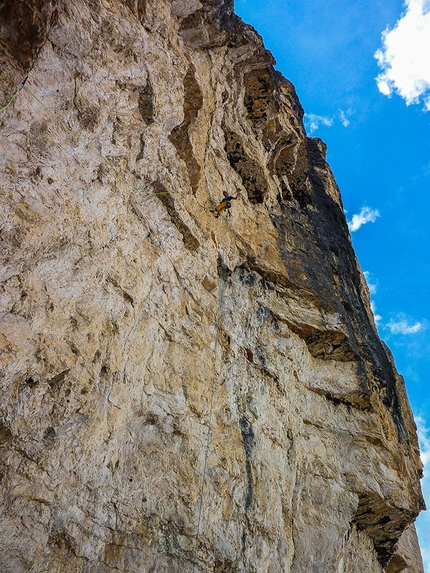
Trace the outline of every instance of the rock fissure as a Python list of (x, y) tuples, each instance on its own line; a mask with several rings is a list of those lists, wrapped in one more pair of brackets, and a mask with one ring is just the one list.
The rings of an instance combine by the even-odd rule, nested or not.
[(194, 194), (196, 194), (200, 179), (201, 168), (195, 156), (190, 136), (190, 130), (197, 117), (199, 111), (203, 105), (203, 95), (199, 84), (196, 79), (195, 74), (196, 70), (193, 64), (190, 64), (187, 74), (185, 76), (183, 84), (184, 88), (184, 98), (183, 111), (184, 119), (182, 123), (174, 128), (169, 138), (174, 145), (179, 155), (186, 165), (192, 190)]

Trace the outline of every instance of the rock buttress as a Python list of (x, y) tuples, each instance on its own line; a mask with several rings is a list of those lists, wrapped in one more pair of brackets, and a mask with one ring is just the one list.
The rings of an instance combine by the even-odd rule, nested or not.
[[(1, 154), (1, 255), (0, 567), (5, 573), (44, 572), (264, 572), (423, 573), (413, 522), (423, 505), (419, 482), (421, 471), (415, 427), (402, 379), (375, 328), (366, 284), (352, 249), (338, 189), (320, 140), (306, 137), (302, 121), (303, 111), (292, 84), (280, 75), (257, 33), (233, 14), (233, 2), (217, 0), (73, 0), (69, 3), (45, 2), (4, 2), (0, 8), (3, 103), (7, 102), (28, 74), (26, 86), (0, 117)], [(236, 186), (244, 190), (227, 217), (214, 218), (211, 209)], [(205, 483), (195, 565), (194, 560), (203, 471)], [(210, 447), (206, 449), (210, 410), (212, 415)]]

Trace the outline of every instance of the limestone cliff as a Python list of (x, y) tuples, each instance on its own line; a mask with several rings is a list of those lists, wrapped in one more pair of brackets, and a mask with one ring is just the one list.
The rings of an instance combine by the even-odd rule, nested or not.
[[(0, 2), (0, 107), (11, 104), (0, 113), (1, 251), (0, 570), (5, 573), (217, 572), (278, 573), (421, 573), (422, 566), (413, 523), (423, 504), (419, 481), (421, 470), (415, 427), (402, 380), (375, 329), (366, 285), (353, 252), (337, 185), (325, 158), (325, 144), (306, 136), (302, 121), (303, 112), (292, 84), (273, 69), (273, 60), (255, 30), (233, 15), (233, 0), (4, 0)], [(214, 217), (212, 211), (225, 190), (233, 193), (237, 186), (243, 190), (228, 216)]]

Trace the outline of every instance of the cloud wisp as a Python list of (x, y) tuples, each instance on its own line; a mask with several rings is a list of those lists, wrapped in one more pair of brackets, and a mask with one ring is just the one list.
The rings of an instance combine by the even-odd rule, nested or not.
[(371, 222), (375, 222), (380, 215), (379, 210), (364, 206), (358, 214), (354, 214), (351, 220), (347, 222), (350, 232), (354, 232), (358, 230), (365, 224)]
[(372, 297), (377, 294), (378, 281), (373, 279), (369, 271), (364, 271), (363, 274), (365, 278), (368, 287), (371, 300), (370, 301), (371, 307), (374, 317), (375, 323), (377, 327), (381, 324), (382, 320), (382, 316), (376, 312), (376, 305)]
[(407, 318), (403, 317), (399, 317), (396, 321), (392, 319), (387, 323), (386, 328), (393, 334), (411, 335), (420, 332), (423, 328), (423, 324), (420, 322), (410, 323)]
[(350, 121), (347, 116), (350, 111), (346, 112), (342, 110), (339, 110), (339, 114), (334, 117), (323, 116), (311, 113), (309, 114), (305, 114), (305, 124), (311, 136), (314, 133), (322, 126), (328, 127), (332, 127), (337, 119), (341, 122), (344, 127), (349, 127)]
[(310, 135), (317, 131), (320, 126), (323, 125), (330, 128), (333, 124), (333, 119), (329, 117), (324, 116), (320, 116), (316, 114), (310, 113), (312, 114), (305, 114), (305, 119)]
[[(384, 330), (388, 330), (392, 335), (403, 335), (407, 336), (416, 334), (428, 329), (428, 324), (426, 320), (421, 321), (412, 321), (408, 319), (404, 313), (399, 313), (395, 319), (392, 318), (388, 323), (384, 323), (381, 315), (377, 314), (375, 302), (373, 298), (376, 294), (378, 289), (378, 281), (372, 277), (370, 271), (362, 271), (369, 290), (371, 308), (373, 313), (376, 326)], [(429, 457), (430, 455), (430, 446), (429, 449)], [(430, 462), (430, 456), (428, 461)]]
[(377, 293), (378, 281), (373, 279), (369, 271), (364, 271), (363, 273), (367, 283), (369, 290), (370, 295), (373, 295)]
[[(430, 469), (430, 428), (427, 427), (425, 419), (419, 415), (415, 417), (415, 419), (417, 426), (417, 431), (420, 444), (420, 452), (421, 460), (423, 464), (425, 469)], [(429, 477), (425, 471), (425, 473), (427, 480)]]
[(406, 0), (406, 11), (391, 30), (387, 28), (382, 34), (382, 47), (374, 54), (382, 71), (377, 77), (376, 81), (380, 92), (390, 97), (394, 91), (405, 100), (407, 105), (423, 102), (425, 111), (430, 111), (430, 0)]
[(344, 127), (348, 127), (350, 123), (350, 122), (345, 113), (343, 110), (340, 110), (339, 113), (339, 118), (341, 122)]

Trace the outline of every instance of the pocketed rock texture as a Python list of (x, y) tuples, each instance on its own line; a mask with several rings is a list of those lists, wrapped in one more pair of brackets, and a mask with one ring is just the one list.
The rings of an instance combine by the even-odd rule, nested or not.
[[(11, 105), (0, 114), (1, 248), (0, 569), (3, 573), (220, 572), (273, 573), (423, 573), (413, 521), (424, 506), (419, 481), (422, 472), (414, 423), (402, 379), (375, 329), (368, 290), (352, 249), (339, 193), (320, 140), (306, 137), (302, 121), (303, 112), (292, 84), (273, 68), (274, 62), (255, 30), (234, 15), (232, 0), (4, 0), (0, 2), (0, 108), (21, 88)], [(233, 194), (237, 186), (243, 190), (228, 216), (214, 217), (211, 211), (226, 190)]]

